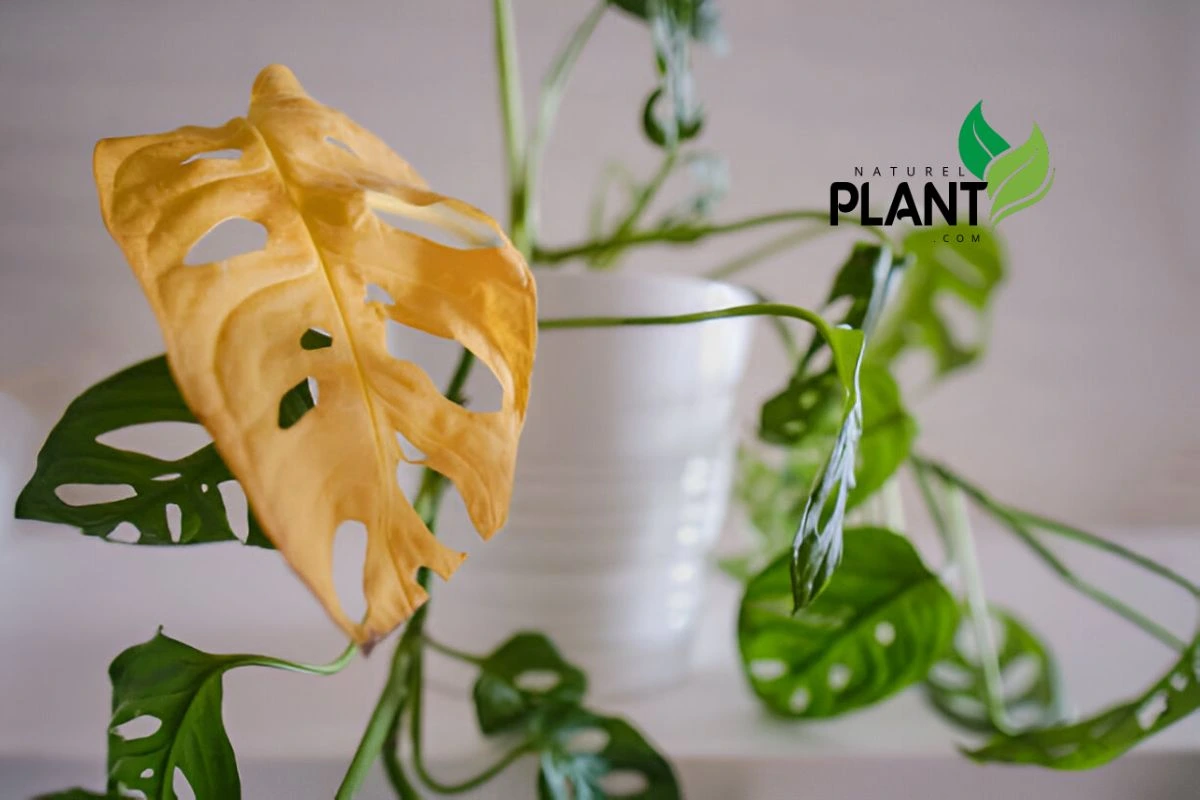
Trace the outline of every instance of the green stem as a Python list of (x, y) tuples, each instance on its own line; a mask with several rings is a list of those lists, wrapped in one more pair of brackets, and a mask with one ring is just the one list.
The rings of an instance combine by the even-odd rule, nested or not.
[(666, 153), (657, 171), (638, 193), (633, 204), (609, 240), (614, 245), (596, 254), (594, 262), (598, 268), (609, 268), (614, 264), (627, 245), (622, 243), (630, 237), (645, 211), (656, 196), (676, 165), (678, 152), (673, 148)]
[(480, 773), (458, 783), (444, 783), (433, 776), (424, 763), (422, 742), (423, 738), (422, 729), (423, 661), (422, 654), (418, 651), (415, 656), (414, 665), (410, 675), (410, 690), (412, 701), (410, 724), (410, 735), (413, 749), (412, 758), (414, 770), (422, 782), (431, 789), (442, 794), (456, 794), (465, 792), (475, 788), (490, 780), (534, 748), (532, 740), (522, 742)]
[[(984, 491), (942, 465), (913, 454), (912, 459), (914, 465), (931, 471), (944, 481), (959, 488), (982, 508), (986, 510), (1031, 549), (1064, 582), (1089, 598), (1112, 611), (1174, 651), (1181, 652), (1186, 649), (1186, 643), (1162, 626), (1102, 589), (1078, 576), (1031, 532), (1019, 512), (994, 500)], [(1132, 553), (1114, 545), (1117, 549), (1104, 548), (1109, 552), (1124, 557)], [(1154, 574), (1160, 574), (1168, 568), (1155, 564)], [(1144, 567), (1145, 557), (1139, 556), (1132, 562)], [(1089, 539), (1105, 541), (1090, 534)]]
[(788, 232), (757, 247), (744, 254), (715, 267), (703, 273), (704, 277), (716, 280), (725, 279), (789, 249), (823, 236), (836, 229), (830, 227), (814, 226), (797, 231)]
[(481, 665), (486, 661), (484, 657), (466, 652), (442, 643), (435, 640), (426, 634), (423, 637), (424, 644), (434, 650), (454, 659), (477, 665)]
[(1003, 697), (1003, 687), (996, 644), (981, 571), (975, 549), (964, 493), (959, 487), (948, 486), (945, 495), (949, 509), (948, 537), (953, 546), (954, 558), (960, 569), (966, 603), (984, 676), (985, 699), (989, 717), (998, 731), (1009, 731)]
[[(358, 790), (374, 762), (400, 721), (400, 713), (408, 699), (409, 681), (412, 659), (418, 657), (424, 622), (428, 609), (428, 601), (409, 620), (394, 653), (388, 678), (334, 800), (350, 800)], [(444, 494), (445, 479), (441, 474), (425, 468), (413, 505), (429, 529), (434, 532), (441, 500)], [(473, 355), (464, 348), (450, 382), (445, 391), (445, 396), (459, 403), (463, 402), (462, 391), (474, 361)], [(422, 569), (417, 579), (427, 588), (428, 572)], [(397, 791), (404, 791), (397, 785)]]
[(520, 75), (515, 36), (515, 24), (510, 0), (494, 0), (494, 21), (496, 60), (505, 137), (510, 200), (510, 236), (515, 246), (525, 254), (529, 249), (529, 241), (525, 218), (526, 202), (524, 138), (524, 106), (521, 93)]
[(524, 217), (530, 241), (536, 241), (538, 218), (538, 173), (541, 167), (546, 145), (551, 135), (569, 77), (583, 50), (608, 6), (608, 0), (599, 0), (575, 30), (564, 47), (559, 53), (543, 81), (539, 101), (539, 110), (537, 122), (525, 156), (523, 183), (524, 189)]
[[(786, 222), (823, 220), (828, 221), (828, 212), (823, 210), (796, 210), (765, 214), (725, 223), (691, 226), (681, 226), (635, 233), (558, 249), (534, 249), (533, 257), (538, 263), (553, 264), (576, 258), (588, 257), (614, 249), (622, 249), (633, 246), (658, 243), (667, 244), (689, 244), (711, 236), (742, 231)], [(891, 242), (886, 232), (872, 226), (861, 227), (885, 244), (891, 246)], [(855, 218), (844, 217), (842, 221), (857, 225)]]
[(1152, 573), (1173, 583), (1194, 595), (1200, 597), (1200, 587), (1169, 568), (1154, 561), (1119, 544), (1061, 522), (1033, 513), (1009, 507), (1008, 512), (1013, 516), (1045, 532), (1061, 536), (1109, 553), (1125, 559)]
[(239, 665), (264, 667), (299, 673), (327, 676), (335, 674), (344, 669), (353, 659), (358, 649), (356, 644), (350, 643), (338, 658), (328, 664), (320, 665), (315, 665), (293, 662), (273, 657), (247, 654), (228, 657), (238, 661)]
[(752, 316), (772, 316), (799, 319), (807, 322), (815, 327), (820, 335), (828, 341), (833, 338), (833, 328), (817, 313), (803, 308), (777, 303), (757, 303), (704, 312), (697, 312), (677, 315), (626, 317), (576, 317), (540, 319), (538, 325), (541, 330), (592, 328), (606, 327), (690, 324), (719, 319)]

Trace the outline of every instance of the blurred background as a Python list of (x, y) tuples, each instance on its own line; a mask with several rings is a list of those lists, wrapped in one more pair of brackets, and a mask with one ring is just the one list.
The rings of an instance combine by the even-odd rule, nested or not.
[[(952, 463), (1003, 499), (1103, 530), (1195, 531), (1200, 518), (1200, 384), (1197, 246), (1192, 217), (1200, 203), (1200, 6), (1186, 0), (1047, 0), (806, 3), (793, 0), (745, 0), (721, 4), (729, 52), (695, 51), (697, 91), (708, 117), (700, 144), (729, 160), (730, 189), (717, 220), (795, 207), (827, 208), (829, 183), (853, 178), (854, 166), (957, 165), (956, 134), (966, 112), (981, 99), (992, 126), (1022, 141), (1035, 120), (1047, 138), (1057, 177), (1045, 200), (1003, 224), (1013, 270), (996, 306), (989, 351), (982, 365), (910, 400), (922, 424), (921, 448)], [(101, 222), (89, 168), (97, 138), (219, 123), (244, 113), (253, 77), (268, 62), (287, 63), (315, 98), (341, 109), (392, 145), (437, 189), (503, 218), (505, 201), (489, 7), (483, 0), (207, 3), (5, 1), (0, 8), (0, 350), (4, 500), (27, 478), (40, 438), (75, 393), (122, 366), (162, 351), (161, 338), (141, 291)], [(271, 554), (220, 548), (191, 556), (115, 548), (48, 529), (10, 526), (0, 537), (0, 640), (7, 655), (0, 673), (0, 752), (29, 753), (52, 747), (73, 756), (99, 757), (108, 698), (103, 666), (116, 650), (147, 637), (158, 622), (196, 646), (317, 658), (338, 648), (338, 635)], [(651, 46), (643, 26), (614, 13), (602, 22), (575, 72), (545, 166), (542, 229), (547, 246), (584, 240), (588, 204), (601, 169), (614, 159), (647, 177), (660, 159), (638, 129), (641, 103), (654, 84)], [(747, 282), (782, 302), (811, 306), (821, 300), (851, 238), (841, 232), (773, 259), (745, 275)], [(525, 95), (530, 98), (562, 39), (591, 5), (581, 0), (516, 0)], [(348, 720), (306, 740), (311, 751), (347, 752), (372, 700), (382, 664), (367, 664), (357, 687), (314, 708)], [(631, 255), (630, 270), (699, 274), (765, 237), (748, 234), (689, 249), (655, 248)], [(249, 679), (231, 686), (231, 729), (261, 743), (279, 727), (264, 712), (292, 692)], [(743, 391), (746, 411), (783, 382), (788, 366), (766, 330), (759, 333)], [(1156, 668), (1158, 658), (1134, 656), (1133, 668)], [(1049, 625), (1086, 638), (1065, 618)], [(687, 191), (682, 179), (664, 193), (668, 200)], [(260, 750), (286, 755), (286, 740)]]

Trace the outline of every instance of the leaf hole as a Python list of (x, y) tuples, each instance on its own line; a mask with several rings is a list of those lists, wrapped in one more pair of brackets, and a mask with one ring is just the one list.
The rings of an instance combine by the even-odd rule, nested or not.
[(176, 473), (166, 473), (152, 477), (152, 480), (162, 482), (167, 482), (177, 480), (182, 477), (181, 473), (174, 472)]
[[(395, 358), (416, 364), (439, 386), (444, 385), (451, 375), (460, 355), (461, 347), (455, 340), (434, 335), (389, 319), (386, 323), (386, 343), (389, 354)], [(471, 410), (484, 413), (499, 411), (503, 406), (503, 389), (495, 374), (480, 361), (471, 372), (464, 391)]]
[(878, 644), (884, 647), (888, 647), (895, 641), (896, 633), (895, 627), (890, 622), (882, 621), (875, 626), (874, 633), (874, 637)]
[(194, 790), (181, 768), (176, 765), (172, 780), (172, 788), (177, 800), (196, 800), (196, 795)]
[(1178, 692), (1183, 691), (1188, 685), (1189, 681), (1187, 676), (1182, 673), (1175, 673), (1169, 680), (1169, 684), (1172, 689)]
[(983, 721), (988, 719), (988, 713), (984, 704), (976, 698), (969, 695), (955, 694), (946, 698), (947, 707), (956, 715), (964, 718)]
[(1142, 731), (1147, 731), (1154, 727), (1158, 720), (1167, 710), (1168, 704), (1166, 691), (1160, 690), (1153, 693), (1138, 709), (1136, 713), (1137, 722)]
[(564, 746), (569, 753), (594, 755), (598, 754), (606, 748), (610, 740), (608, 732), (601, 728), (586, 728), (572, 732), (566, 740)]
[(827, 674), (827, 683), (830, 689), (836, 692), (845, 689), (849, 684), (852, 674), (851, 668), (844, 664), (834, 664), (830, 668)]
[(399, 445), (405, 461), (412, 463), (420, 463), (425, 460), (426, 454), (418, 448), (400, 432), (396, 431), (395, 436)]
[(317, 350), (327, 348), (332, 345), (332, 338), (329, 332), (317, 327), (309, 327), (302, 335), (300, 339), (300, 345), (305, 350)]
[(1027, 653), (1015, 657), (1006, 664), (1001, 674), (1001, 681), (1004, 695), (1010, 697), (1020, 697), (1025, 695), (1034, 687), (1042, 673), (1042, 666), (1036, 657)]
[(262, 224), (244, 218), (236, 217), (224, 220), (212, 228), (192, 246), (184, 260), (184, 265), (195, 266), (220, 263), (241, 255), (263, 250), (267, 242), (267, 230)]
[(111, 732), (126, 741), (133, 741), (149, 737), (156, 733), (162, 727), (162, 721), (158, 718), (147, 714), (143, 714), (112, 728)]
[(358, 155), (354, 149), (344, 142), (332, 136), (326, 136), (324, 140), (327, 143), (353, 156), (357, 156)]
[(192, 155), (180, 163), (186, 165), (199, 160), (239, 160), (243, 155), (241, 150), (235, 149), (222, 149), (218, 150), (206, 151)]
[(140, 773), (139, 777), (143, 779), (147, 779), (152, 778), (154, 774), (154, 770), (151, 768), (146, 768)]
[(104, 538), (109, 541), (125, 544), (136, 544), (140, 541), (141, 532), (132, 522), (124, 521), (120, 523), (108, 534)]
[(333, 576), (334, 586), (343, 612), (352, 620), (359, 620), (365, 617), (367, 606), (364, 590), (364, 566), (366, 559), (368, 539), (366, 526), (359, 520), (345, 520), (338, 526), (333, 544)]
[(280, 400), (278, 416), (278, 427), (285, 430), (290, 428), (296, 424), (319, 403), (319, 387), (315, 378), (308, 377), (294, 386), (285, 393)]
[(643, 773), (632, 770), (616, 770), (603, 775), (598, 782), (606, 797), (635, 797), (644, 795), (649, 787), (649, 781)]
[(521, 690), (533, 693), (546, 693), (558, 686), (561, 681), (560, 674), (551, 670), (526, 670), (515, 677), (514, 684)]
[(178, 461), (211, 444), (212, 440), (205, 428), (198, 423), (174, 421), (160, 421), (126, 426), (97, 435), (95, 441), (102, 445), (120, 450), (144, 454), (166, 461)]
[(177, 543), (181, 540), (182, 530), (182, 512), (180, 506), (175, 503), (168, 503), (165, 507), (166, 522), (171, 541)]
[(364, 297), (364, 302), (369, 303), (379, 303), (387, 306), (391, 306), (395, 305), (395, 301), (389, 292), (377, 283), (369, 283), (366, 287)]
[(368, 199), (376, 216), (383, 223), (394, 229), (453, 249), (466, 250), (499, 247), (502, 240), (495, 230), (484, 222), (444, 202), (438, 202), (422, 206), (407, 203), (391, 196), (370, 192)]
[(749, 670), (751, 674), (756, 680), (763, 681), (771, 681), (776, 680), (784, 675), (787, 670), (786, 665), (781, 659), (755, 659), (749, 663)]
[(942, 661), (934, 664), (929, 673), (929, 680), (940, 688), (951, 691), (965, 691), (975, 685), (975, 679), (971, 672), (947, 661)]
[(798, 687), (790, 696), (788, 700), (788, 708), (794, 713), (800, 714), (807, 710), (811, 701), (811, 692), (805, 687)]
[(239, 482), (235, 480), (228, 480), (221, 483), (217, 487), (221, 497), (230, 529), (237, 538), (244, 543), (247, 539), (249, 534), (249, 512), (247, 499)]
[(136, 490), (130, 484), (94, 484), (72, 483), (59, 485), (55, 489), (56, 496), (64, 503), (73, 507), (89, 506), (122, 501), (137, 496)]
[(121, 798), (130, 798), (133, 800), (148, 800), (146, 793), (138, 789), (130, 788), (123, 783), (118, 783), (117, 790), (117, 796)]

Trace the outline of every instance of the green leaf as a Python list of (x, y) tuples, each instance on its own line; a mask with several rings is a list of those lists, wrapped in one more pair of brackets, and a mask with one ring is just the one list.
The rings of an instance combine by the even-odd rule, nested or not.
[(745, 674), (755, 694), (775, 713), (794, 718), (830, 717), (876, 703), (924, 677), (949, 644), (958, 621), (958, 605), (936, 577), (925, 568), (911, 544), (900, 535), (878, 527), (846, 530), (844, 556), (840, 567), (821, 596), (800, 612), (792, 615), (787, 557), (775, 561), (748, 584), (741, 603), (738, 622), (738, 644)]
[(998, 156), (988, 165), (984, 176), (987, 182), (987, 192), (992, 201), (990, 220), (994, 226), (1008, 216), (1032, 205), (1041, 200), (1049, 190), (1053, 182), (1054, 172), (1050, 167), (1048, 146), (1039, 127), (1035, 124), (1029, 138), (1025, 143)]
[[(18, 498), (15, 514), (19, 518), (71, 525), (88, 536), (107, 537), (123, 522), (131, 523), (139, 532), (138, 545), (191, 544), (238, 540), (229, 523), (219, 485), (235, 479), (211, 443), (182, 458), (170, 460), (100, 444), (96, 437), (128, 427), (159, 422), (199, 423), (184, 402), (170, 374), (165, 358), (160, 356), (129, 367), (89, 388), (73, 401), (51, 431), (38, 456), (36, 471)], [(71, 484), (129, 485), (136, 494), (124, 499), (86, 505), (69, 505), (56, 495), (57, 488)], [(280, 424), (290, 424), (314, 405), (306, 381), (282, 397)], [(251, 513), (245, 544), (268, 548), (272, 546)], [(180, 508), (180, 536), (173, 539), (167, 520), (167, 506)]]
[(854, 508), (881, 488), (907, 459), (918, 431), (917, 423), (904, 406), (897, 383), (885, 368), (865, 364), (860, 368), (859, 387), (863, 410), (863, 433), (859, 443), (854, 487), (847, 501), (847, 508)]
[(553, 705), (575, 705), (581, 701), (586, 691), (586, 676), (581, 670), (564, 660), (551, 642), (541, 633), (523, 632), (512, 637), (480, 663), (481, 671), (473, 690), (476, 713), (481, 731), (488, 736), (526, 724), (538, 710)]
[[(1061, 722), (1065, 714), (1065, 702), (1059, 670), (1050, 648), (1023, 623), (1009, 612), (992, 608), (992, 625), (1004, 691), (1002, 698), (1008, 727), (1020, 731), (1042, 728)], [(954, 648), (934, 665), (926, 679), (925, 687), (930, 702), (945, 718), (969, 731), (995, 734), (1000, 733), (988, 714), (985, 677), (975, 644), (973, 627), (965, 620), (956, 635)]]
[[(733, 497), (746, 512), (757, 539), (753, 552), (721, 561), (721, 567), (738, 580), (745, 581), (789, 547), (812, 484), (836, 441), (839, 421), (832, 401), (840, 388), (827, 373), (824, 386), (816, 389), (817, 397), (822, 398), (820, 411), (805, 421), (804, 434), (791, 445), (778, 449), (762, 444), (753, 452), (745, 447), (739, 451)], [(855, 508), (883, 485), (907, 458), (918, 427), (903, 405), (894, 379), (881, 367), (865, 365), (860, 369), (859, 386), (863, 409), (863, 432), (858, 448), (854, 488), (847, 497), (846, 510)], [(802, 401), (783, 399), (770, 401), (782, 407), (786, 403), (796, 404)], [(764, 407), (764, 420), (774, 412)], [(775, 463), (768, 463), (768, 456), (776, 456)]]
[[(151, 640), (123, 651), (112, 663), (108, 671), (113, 685), (112, 716), (108, 740), (109, 792), (140, 791), (150, 800), (173, 800), (176, 796), (173, 786), (176, 768), (182, 772), (197, 798), (240, 798), (241, 787), (235, 756), (221, 717), (223, 673), (245, 662), (236, 656), (209, 655), (158, 632)], [(153, 731), (145, 736), (143, 729), (124, 737), (121, 727), (137, 720)]]
[[(672, 766), (635, 728), (620, 718), (603, 716), (579, 707), (563, 707), (547, 718), (538, 781), (538, 797), (542, 800), (602, 800), (608, 796), (642, 800), (676, 800), (682, 796)], [(603, 746), (588, 746), (586, 738), (603, 739)]]
[[(835, 368), (844, 388), (845, 396), (841, 424), (829, 456), (818, 476), (814, 487), (806, 502), (793, 543), (791, 574), (795, 609), (799, 610), (813, 602), (824, 589), (842, 558), (842, 531), (849, 494), (853, 487), (857, 446), (862, 433), (863, 414), (858, 382), (858, 370), (863, 350), (863, 336), (861, 331), (838, 328), (830, 333)], [(854, 360), (851, 367), (849, 359), (852, 352)]]
[[(889, 366), (902, 353), (911, 349), (926, 349), (934, 357), (936, 377), (940, 377), (970, 364), (979, 357), (983, 349), (991, 300), (1006, 271), (1006, 262), (996, 235), (986, 228), (973, 226), (939, 226), (915, 229), (905, 238), (904, 247), (912, 260), (905, 269), (894, 299), (887, 304), (869, 341), (866, 362)], [(970, 314), (977, 330), (968, 341), (955, 334), (941, 306), (948, 300)]]
[(1200, 638), (1192, 642), (1173, 666), (1142, 695), (1076, 723), (995, 738), (988, 745), (966, 754), (976, 761), (1033, 764), (1064, 770), (1090, 769), (1108, 763), (1143, 741), (1200, 708)]
[(982, 113), (982, 100), (967, 114), (959, 134), (959, 151), (964, 164), (971, 173), (983, 181), (987, 166), (1001, 153), (1009, 149), (1009, 144), (985, 120)]
[[(724, 39), (720, 23), (720, 17), (715, 0), (665, 0), (665, 4), (673, 9), (675, 17), (691, 37), (702, 43), (720, 46)], [(647, 22), (651, 20), (655, 0), (610, 0), (611, 4), (635, 17)]]

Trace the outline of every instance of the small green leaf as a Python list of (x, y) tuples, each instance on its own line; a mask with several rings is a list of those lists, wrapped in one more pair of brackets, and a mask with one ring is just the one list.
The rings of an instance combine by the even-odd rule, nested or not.
[[(604, 800), (607, 796), (642, 800), (678, 800), (682, 795), (671, 764), (633, 727), (623, 719), (603, 716), (579, 707), (563, 707), (547, 718), (538, 781), (538, 797), (542, 800)], [(612, 781), (621, 781), (622, 786), (614, 787)], [(587, 738), (599, 740), (588, 745)]]
[(846, 530), (844, 560), (822, 595), (797, 614), (792, 613), (788, 558), (780, 558), (749, 582), (741, 603), (738, 622), (738, 643), (744, 670), (754, 693), (774, 712), (788, 717), (815, 718), (834, 716), (878, 702), (922, 678), (949, 644), (958, 620), (958, 605), (936, 577), (925, 568), (909, 542), (900, 535), (877, 527)]
[[(720, 17), (715, 0), (660, 0), (673, 9), (676, 18), (692, 38), (701, 43), (720, 46), (724, 39), (720, 23)], [(610, 0), (611, 4), (635, 17), (650, 22), (656, 0)]]
[[(895, 298), (887, 304), (868, 344), (866, 362), (890, 366), (897, 357), (908, 350), (925, 349), (934, 357), (936, 377), (940, 377), (970, 364), (980, 356), (984, 347), (991, 300), (1006, 271), (1006, 261), (996, 235), (986, 228), (971, 226), (939, 226), (915, 229), (905, 238), (904, 247), (912, 261), (904, 270)], [(971, 336), (956, 335), (941, 305), (950, 300), (970, 315), (976, 329)]]
[(581, 670), (564, 660), (551, 642), (541, 633), (523, 632), (512, 637), (480, 663), (481, 671), (473, 690), (476, 713), (481, 731), (488, 736), (526, 724), (538, 710), (551, 705), (575, 705), (581, 701), (586, 691), (586, 676)]
[(1192, 642), (1171, 669), (1139, 697), (1072, 724), (1031, 731), (1014, 736), (997, 736), (988, 745), (967, 753), (975, 761), (1033, 764), (1064, 770), (1091, 769), (1108, 763), (1145, 740), (1200, 708), (1200, 638)]
[[(170, 374), (165, 357), (159, 356), (128, 368), (87, 389), (70, 404), (49, 435), (38, 456), (36, 471), (18, 498), (15, 514), (20, 518), (72, 525), (88, 536), (107, 537), (123, 522), (131, 523), (139, 532), (138, 545), (191, 544), (239, 540), (231, 528), (219, 485), (235, 479), (211, 443), (180, 459), (170, 460), (100, 444), (96, 437), (131, 426), (162, 422), (199, 423), (184, 402)], [(71, 505), (60, 499), (55, 490), (67, 484), (100, 484), (132, 487), (133, 497), (88, 505)], [(314, 404), (305, 381), (282, 398), (280, 423), (291, 422)], [(245, 544), (268, 548), (272, 547), (251, 513)], [(174, 504), (180, 511), (179, 538), (172, 538), (166, 508)]]
[(1048, 146), (1039, 127), (1035, 124), (1028, 140), (1018, 147), (1009, 150), (997, 157), (989, 164), (985, 173), (988, 194), (992, 201), (990, 219), (993, 226), (1008, 216), (1034, 204), (1044, 197), (1053, 183), (1054, 173), (1050, 166)]
[[(240, 798), (241, 787), (235, 756), (221, 717), (223, 673), (241, 664), (237, 657), (210, 655), (159, 633), (150, 640), (123, 651), (112, 663), (108, 671), (113, 685), (112, 716), (108, 740), (109, 792), (141, 791), (148, 800), (175, 800), (173, 785), (176, 768), (182, 772), (197, 798)], [(122, 726), (133, 725), (133, 732), (122, 731)]]
[[(1065, 713), (1065, 703), (1059, 670), (1050, 648), (1023, 623), (1006, 610), (992, 609), (992, 623), (1004, 693), (1002, 697), (1008, 727), (1020, 731), (1042, 728), (1061, 722)], [(955, 647), (931, 669), (925, 683), (927, 695), (931, 703), (945, 718), (969, 731), (995, 734), (1000, 733), (987, 712), (986, 681), (974, 642), (974, 631), (968, 621), (964, 621), (955, 638)]]
[(959, 134), (959, 149), (962, 160), (969, 171), (981, 180), (984, 180), (985, 171), (990, 163), (1000, 154), (1009, 149), (1009, 145), (984, 119), (982, 111), (982, 100), (967, 114)]

